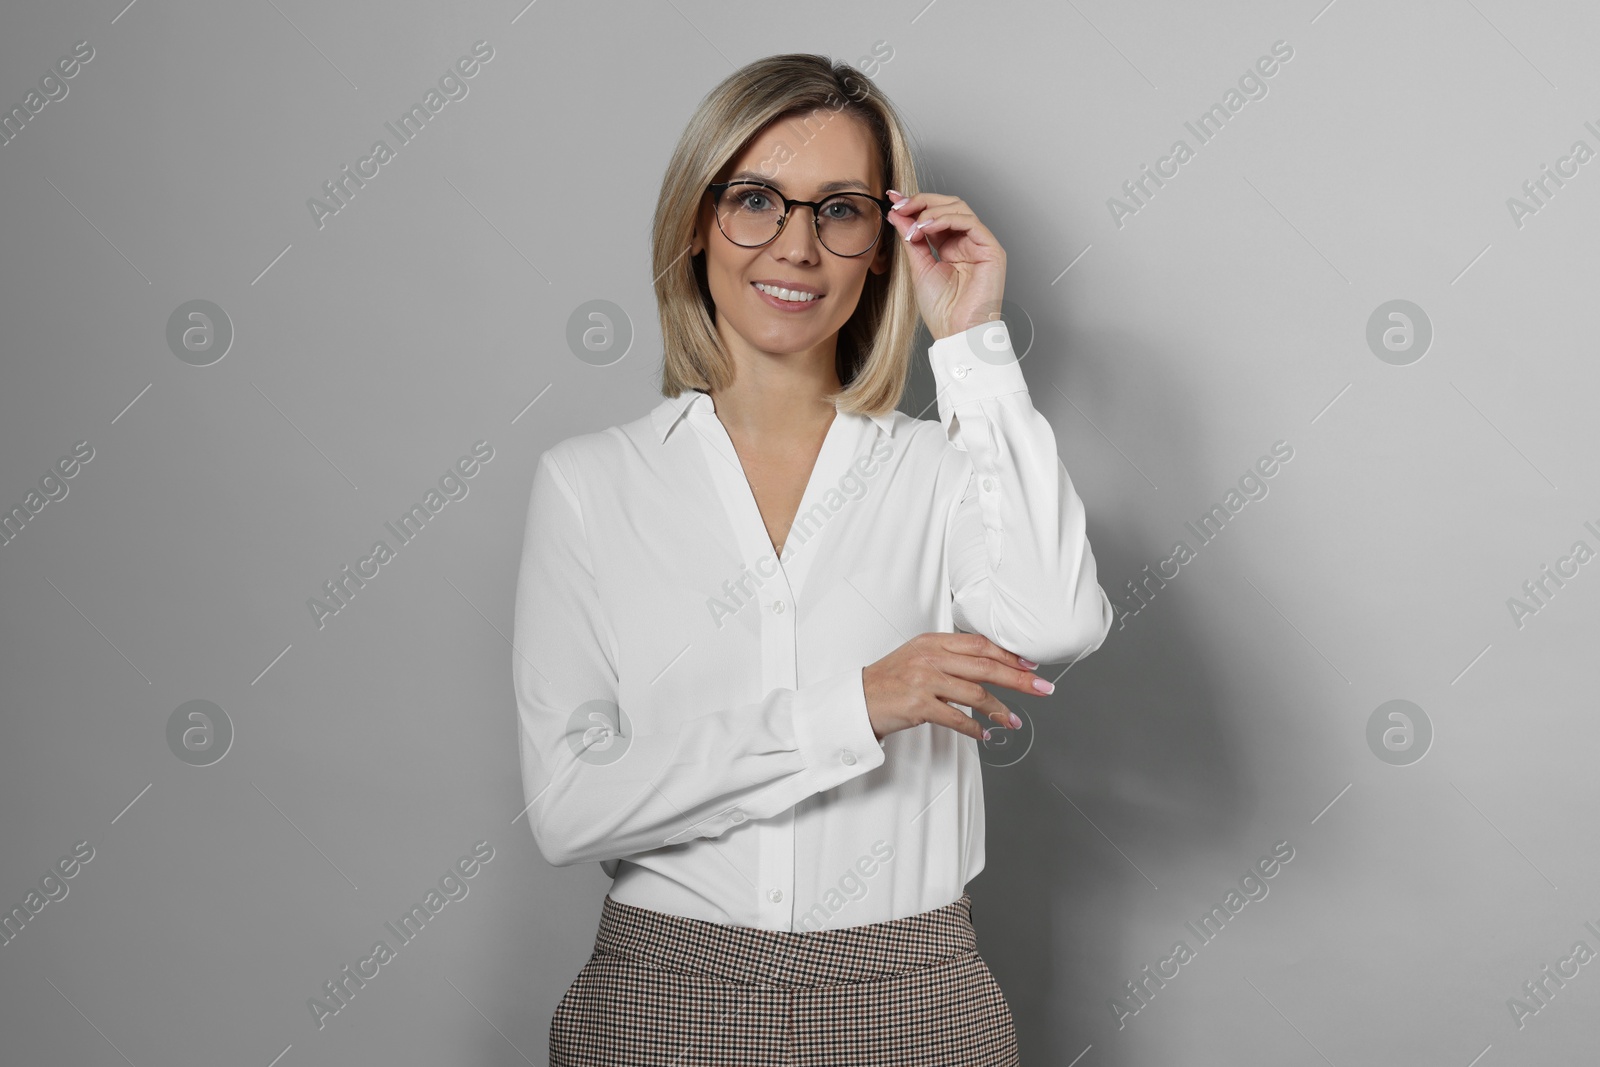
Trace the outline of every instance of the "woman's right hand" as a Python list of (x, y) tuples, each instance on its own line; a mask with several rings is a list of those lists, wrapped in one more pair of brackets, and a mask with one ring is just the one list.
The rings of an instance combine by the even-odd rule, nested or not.
[(951, 702), (965, 705), (999, 725), (1011, 728), (1012, 712), (979, 683), (988, 682), (1035, 696), (1052, 691), (1053, 685), (1031, 672), (1020, 657), (980, 634), (929, 632), (916, 636), (880, 660), (863, 668), (863, 685), (870, 722), (879, 741), (889, 734), (931, 721), (982, 741), (984, 729), (976, 718), (952, 706)]

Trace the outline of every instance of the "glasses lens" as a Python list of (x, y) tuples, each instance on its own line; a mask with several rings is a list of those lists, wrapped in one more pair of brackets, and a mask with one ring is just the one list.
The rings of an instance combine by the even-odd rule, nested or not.
[[(717, 206), (717, 221), (724, 235), (735, 244), (750, 247), (766, 244), (778, 234), (783, 214), (783, 202), (776, 192), (767, 187), (752, 183), (734, 183), (726, 188)], [(816, 227), (823, 245), (834, 254), (848, 257), (864, 253), (876, 242), (884, 222), (881, 206), (865, 195), (845, 193), (830, 197), (817, 208)]]
[(717, 221), (724, 235), (733, 243), (745, 246), (759, 246), (776, 237), (783, 213), (783, 203), (773, 191), (761, 185), (736, 183), (726, 188), (717, 206)]
[(865, 195), (847, 193), (834, 196), (824, 201), (818, 210), (817, 223), (822, 244), (837, 255), (849, 257), (861, 254), (872, 247), (880, 233), (884, 221), (880, 205)]

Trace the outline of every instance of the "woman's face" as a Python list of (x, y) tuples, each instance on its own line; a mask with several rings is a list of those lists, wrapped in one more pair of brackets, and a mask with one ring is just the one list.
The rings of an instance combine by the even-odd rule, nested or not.
[[(882, 274), (888, 267), (896, 234), (887, 223), (871, 251), (849, 259), (830, 252), (818, 241), (811, 208), (795, 206), (778, 237), (762, 247), (743, 247), (728, 240), (717, 225), (709, 192), (703, 196), (690, 254), (703, 254), (719, 334), (735, 353), (742, 345), (748, 350), (772, 355), (811, 351), (832, 358), (837, 333), (855, 311), (868, 272)], [(819, 201), (836, 192), (855, 191), (882, 198), (884, 191), (875, 146), (865, 123), (853, 114), (823, 108), (803, 117), (773, 122), (724, 168), (719, 180), (755, 179), (764, 181), (790, 198)], [(797, 306), (777, 306), (755, 286), (759, 282), (820, 294), (819, 298)]]

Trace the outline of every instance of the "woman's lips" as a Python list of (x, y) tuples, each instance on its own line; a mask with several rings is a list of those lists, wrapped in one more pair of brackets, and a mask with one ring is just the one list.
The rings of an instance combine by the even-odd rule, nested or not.
[(762, 299), (771, 306), (780, 310), (793, 312), (804, 311), (816, 306), (826, 296), (820, 296), (804, 302), (786, 301), (762, 290), (752, 283), (752, 287)]

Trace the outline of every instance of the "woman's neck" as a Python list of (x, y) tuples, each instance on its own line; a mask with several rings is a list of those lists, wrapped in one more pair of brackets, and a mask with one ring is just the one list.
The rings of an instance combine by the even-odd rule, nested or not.
[(827, 427), (835, 414), (835, 404), (823, 398), (840, 390), (841, 384), (836, 369), (833, 341), (807, 351), (776, 355), (745, 350), (730, 345), (737, 369), (734, 382), (712, 394), (718, 418), (734, 437), (758, 443), (808, 440), (816, 436), (819, 427)]

